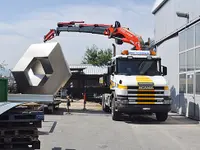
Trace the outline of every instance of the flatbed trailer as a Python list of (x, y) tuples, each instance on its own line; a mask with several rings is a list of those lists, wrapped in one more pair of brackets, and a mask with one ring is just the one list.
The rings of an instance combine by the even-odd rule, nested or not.
[(53, 113), (56, 107), (58, 107), (61, 102), (61, 100), (55, 99), (54, 95), (40, 94), (8, 94), (8, 101), (11, 102), (23, 102), (27, 103), (28, 102), (32, 102), (40, 104), (43, 104), (45, 108), (46, 106), (50, 112)]

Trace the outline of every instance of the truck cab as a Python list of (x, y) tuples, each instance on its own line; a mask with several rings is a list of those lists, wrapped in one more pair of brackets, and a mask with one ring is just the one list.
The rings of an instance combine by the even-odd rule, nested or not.
[(102, 106), (104, 111), (108, 111), (111, 110), (112, 114), (112, 120), (118, 120), (122, 114), (127, 114), (131, 115), (136, 114), (151, 114), (155, 113), (158, 121), (164, 121), (168, 118), (168, 113), (171, 109), (171, 102), (170, 93), (167, 81), (164, 76), (168, 75), (167, 74), (167, 67), (161, 65), (161, 58), (155, 54), (151, 53), (151, 51), (146, 51), (124, 50), (121, 55), (117, 55), (113, 57), (109, 65), (108, 69), (108, 73), (110, 77), (110, 93), (105, 93), (102, 98)]

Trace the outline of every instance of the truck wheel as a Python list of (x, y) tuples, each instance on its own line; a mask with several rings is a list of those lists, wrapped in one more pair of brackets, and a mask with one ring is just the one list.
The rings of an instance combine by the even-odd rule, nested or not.
[(156, 113), (156, 119), (159, 121), (166, 121), (168, 117), (168, 113)]
[(115, 103), (115, 99), (113, 96), (112, 103), (112, 108), (111, 113), (112, 111), (112, 120), (117, 121), (121, 120), (120, 119), (120, 113), (115, 110), (116, 108)]

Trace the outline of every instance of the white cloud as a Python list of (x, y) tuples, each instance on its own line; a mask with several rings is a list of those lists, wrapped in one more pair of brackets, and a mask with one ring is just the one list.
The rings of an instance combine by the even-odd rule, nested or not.
[[(94, 23), (113, 24), (116, 20), (120, 21), (122, 25), (130, 28), (134, 32), (140, 35), (142, 35), (145, 40), (149, 37), (153, 37), (153, 20), (151, 12), (151, 6), (144, 4), (137, 4), (133, 1), (127, 0), (125, 4), (124, 1), (120, 1), (114, 2), (115, 6), (108, 6), (105, 4), (78, 4), (72, 4), (59, 7), (52, 9), (45, 9), (45, 11), (31, 12), (20, 17), (19, 21), (9, 24), (4, 23), (0, 22), (0, 36), (1, 46), (0, 53), (1, 51), (0, 60), (5, 60), (11, 69), (17, 62), (23, 54), (28, 47), (33, 43), (43, 42), (43, 36), (48, 32), (50, 28), (56, 28), (57, 22), (62, 21), (83, 20), (87, 23)], [(104, 36), (80, 33), (66, 33), (62, 32), (60, 36), (51, 41), (59, 41), (61, 45), (65, 55), (67, 61), (74, 64), (81, 63), (86, 47), (95, 44), (101, 48), (105, 48), (110, 47), (114, 40), (108, 38)], [(133, 46), (126, 44), (121, 45), (123, 46), (117, 46), (118, 50), (118, 54), (123, 48), (130, 48)]]

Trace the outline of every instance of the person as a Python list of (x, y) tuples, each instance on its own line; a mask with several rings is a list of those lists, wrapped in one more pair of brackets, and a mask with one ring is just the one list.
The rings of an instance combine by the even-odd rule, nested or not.
[(71, 105), (70, 101), (70, 97), (68, 95), (67, 98), (67, 111), (70, 115), (70, 111), (69, 108)]
[(73, 95), (72, 90), (74, 86), (73, 87), (73, 82), (71, 82), (70, 85), (70, 92), (69, 93), (71, 101), (73, 102)]

